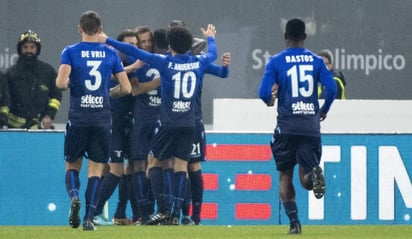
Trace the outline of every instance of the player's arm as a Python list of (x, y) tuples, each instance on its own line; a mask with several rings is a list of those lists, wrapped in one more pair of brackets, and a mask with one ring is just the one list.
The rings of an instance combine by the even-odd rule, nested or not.
[(217, 65), (212, 63), (212, 64), (207, 67), (205, 73), (211, 74), (221, 78), (227, 78), (229, 74), (229, 67), (231, 59), (230, 53), (227, 52), (222, 55), (222, 65), (220, 66)]
[(278, 86), (275, 81), (276, 76), (274, 68), (270, 62), (266, 66), (264, 74), (262, 78), (261, 83), (259, 87), (258, 94), (261, 100), (268, 106), (273, 106), (275, 101), (277, 97), (277, 94)]
[(146, 93), (152, 90), (153, 90), (157, 89), (160, 85), (160, 78), (156, 78), (152, 80), (147, 82), (140, 82), (137, 86), (133, 86), (132, 93), (133, 97), (134, 96)]
[(141, 68), (145, 63), (142, 61), (138, 59), (139, 60), (137, 60), (133, 63), (124, 67), (124, 70), (127, 72), (125, 73), (130, 73)]
[(67, 64), (62, 64), (59, 66), (58, 73), (56, 79), (56, 87), (62, 90), (66, 90), (69, 86), (69, 78), (71, 71), (71, 66)]
[(124, 96), (131, 93), (132, 89), (132, 87), (128, 77), (125, 71), (121, 71), (121, 72), (115, 74), (115, 76), (120, 84), (115, 87), (113, 87), (110, 91), (110, 96), (113, 97), (119, 97)]
[(206, 30), (202, 28), (201, 29), (202, 32), (204, 37), (207, 38), (208, 44), (208, 50), (206, 54), (206, 57), (209, 61), (211, 64), (217, 57), (217, 49), (215, 41), (215, 37), (216, 33), (215, 26), (212, 24), (208, 24), (208, 26)]
[(121, 52), (127, 55), (134, 57), (143, 61), (155, 67), (156, 68), (160, 68), (161, 66), (161, 62), (160, 60), (162, 59), (161, 55), (153, 54), (140, 49), (137, 47), (128, 43), (118, 41), (110, 38), (104, 33), (100, 33), (99, 36), (99, 41), (103, 43), (106, 43), (112, 46)]

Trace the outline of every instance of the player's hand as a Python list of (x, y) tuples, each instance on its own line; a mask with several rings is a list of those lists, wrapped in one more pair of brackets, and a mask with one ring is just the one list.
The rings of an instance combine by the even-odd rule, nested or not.
[(274, 84), (272, 87), (271, 92), (272, 92), (271, 96), (272, 94), (272, 98), (271, 100), (267, 105), (271, 107), (272, 105), (273, 107), (276, 100), (278, 91), (278, 84)]
[(102, 31), (103, 32), (100, 32), (98, 36), (99, 42), (104, 43), (106, 43), (107, 38), (108, 38), (107, 34)]
[(215, 26), (212, 24), (208, 24), (208, 26), (206, 30), (203, 28), (201, 28), (201, 30), (203, 34), (203, 35), (205, 38), (210, 37), (211, 37), (215, 38), (216, 32)]
[(326, 119), (327, 115), (327, 113), (321, 112), (320, 113), (320, 121), (324, 121)]
[(231, 54), (229, 52), (225, 52), (222, 56), (222, 66), (226, 67), (230, 65), (231, 59)]
[(145, 65), (145, 62), (144, 62), (140, 60), (136, 60), (132, 65), (132, 68), (135, 70), (139, 69)]

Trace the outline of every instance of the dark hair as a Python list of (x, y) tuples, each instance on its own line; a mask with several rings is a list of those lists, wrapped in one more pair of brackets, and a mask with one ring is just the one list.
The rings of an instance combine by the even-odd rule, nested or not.
[(179, 54), (183, 54), (187, 52), (191, 49), (193, 38), (193, 37), (189, 30), (184, 27), (176, 26), (174, 26), (169, 29), (167, 33), (167, 38), (169, 42), (171, 48)]
[(172, 20), (169, 24), (170, 29), (172, 27), (178, 26), (181, 27), (185, 27), (185, 25), (184, 21), (180, 20)]
[(80, 26), (84, 32), (88, 35), (93, 35), (99, 32), (99, 31), (101, 27), (101, 19), (98, 13), (97, 13), (93, 11), (87, 11), (83, 13), (81, 18), (80, 21)]
[(318, 54), (319, 56), (327, 58), (330, 64), (331, 63), (332, 65), (333, 61), (332, 63), (332, 57), (330, 53), (328, 52), (330, 51), (324, 50), (320, 51)]
[(305, 40), (307, 35), (306, 36), (305, 29), (305, 22), (302, 20), (298, 18), (295, 18), (291, 19), (287, 22), (285, 32), (285, 39), (293, 40), (294, 41)]
[(151, 34), (152, 39), (153, 37), (153, 35), (149, 27), (145, 26), (140, 26), (135, 28), (136, 35), (138, 39), (139, 40), (140, 40), (139, 37), (139, 35), (145, 33), (150, 32)]
[(136, 32), (130, 29), (126, 29), (120, 33), (117, 37), (116, 39), (123, 42), (126, 37), (135, 37), (137, 38)]
[(155, 53), (165, 54), (168, 49), (169, 41), (168, 43), (167, 36), (167, 30), (164, 28), (160, 28), (153, 31), (153, 48)]

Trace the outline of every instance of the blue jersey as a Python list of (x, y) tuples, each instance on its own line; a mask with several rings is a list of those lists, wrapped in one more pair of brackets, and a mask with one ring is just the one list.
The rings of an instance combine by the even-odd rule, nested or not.
[(174, 56), (168, 55), (162, 55), (149, 53), (129, 44), (124, 43), (108, 38), (107, 43), (113, 46), (125, 54), (133, 56), (151, 65), (155, 68), (159, 70), (161, 78), (161, 103), (159, 117), (162, 125), (194, 127), (195, 123), (195, 97), (199, 92), (203, 79), (203, 75), (206, 68), (216, 59), (217, 55), (216, 46), (213, 37), (208, 37), (208, 54), (195, 56), (188, 54), (179, 54)]
[[(138, 121), (153, 122), (158, 119), (161, 102), (161, 89), (159, 86), (157, 89), (135, 96), (134, 106), (133, 111), (133, 118)], [(138, 69), (136, 72), (137, 77), (141, 83), (151, 81), (157, 78), (160, 78), (160, 74), (158, 70), (152, 67), (148, 64), (144, 64), (142, 68)]]
[[(132, 111), (133, 102), (134, 98), (131, 94), (128, 94), (128, 95), (120, 97), (111, 97), (111, 105), (112, 117), (113, 115), (114, 114), (118, 114), (120, 116), (124, 116), (128, 114)], [(127, 56), (124, 57), (127, 58), (123, 61), (123, 65), (126, 66), (130, 65), (136, 61)], [(112, 80), (110, 84), (110, 88), (112, 88), (120, 84), (117, 80)], [(135, 72), (131, 72), (127, 74), (129, 79), (136, 76)]]
[[(277, 103), (277, 108), (278, 114), (277, 118), (278, 128), (283, 134), (289, 134), (315, 136), (320, 136), (320, 111), (327, 113), (336, 95), (336, 85), (330, 72), (326, 67), (322, 58), (308, 50), (303, 48), (288, 48), (276, 55), (272, 56), (266, 67), (259, 90), (259, 96), (265, 103), (269, 103), (272, 97), (271, 92), (272, 87), (275, 83), (278, 84)], [(320, 82), (326, 89), (326, 95), (324, 104), (321, 109), (319, 107), (317, 91), (317, 87)]]
[(83, 126), (111, 125), (110, 101), (109, 96), (111, 75), (124, 71), (119, 57), (115, 51), (104, 44), (91, 42), (81, 42), (64, 48), (61, 57), (61, 64), (67, 64), (71, 66), (70, 81), (70, 99), (69, 120), (72, 125)]

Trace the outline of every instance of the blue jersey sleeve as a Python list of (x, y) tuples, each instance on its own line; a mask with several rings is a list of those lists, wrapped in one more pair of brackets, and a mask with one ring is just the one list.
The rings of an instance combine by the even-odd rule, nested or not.
[(161, 55), (149, 53), (149, 52), (142, 50), (128, 43), (121, 42), (110, 38), (107, 38), (106, 43), (112, 46), (117, 49), (123, 53), (132, 57), (134, 57), (148, 63), (156, 68), (160, 68), (163, 57)]
[(266, 65), (264, 74), (262, 78), (261, 83), (258, 90), (258, 94), (260, 98), (264, 102), (267, 104), (271, 101), (272, 97), (272, 87), (275, 83), (276, 78), (276, 74), (275, 69), (272, 65), (272, 61), (271, 61)]
[(208, 52), (206, 53), (206, 57), (211, 60), (209, 61), (211, 62), (215, 61), (217, 58), (217, 46), (216, 46), (214, 37), (208, 37)]
[(212, 63), (206, 68), (205, 73), (211, 74), (221, 78), (227, 78), (229, 74), (229, 67), (227, 66), (219, 66), (215, 64)]
[(330, 71), (325, 67), (327, 66), (323, 66), (322, 68), (321, 66), (320, 77), (320, 81), (323, 86), (324, 86), (325, 90), (325, 100), (323, 105), (321, 108), (321, 112), (328, 113), (329, 110), (336, 96), (337, 92), (337, 87), (335, 81), (333, 80), (333, 76)]

